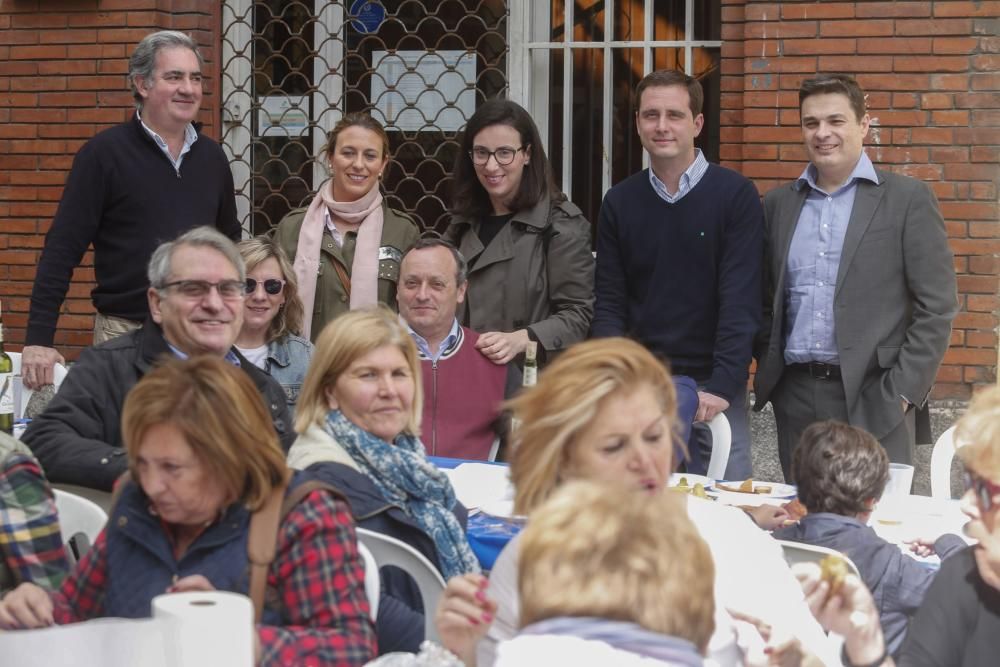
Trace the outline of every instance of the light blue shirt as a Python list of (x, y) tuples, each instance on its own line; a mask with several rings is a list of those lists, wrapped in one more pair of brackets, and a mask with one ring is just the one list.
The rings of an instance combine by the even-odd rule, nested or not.
[(786, 340), (784, 358), (786, 363), (818, 362), (832, 364), (839, 364), (834, 314), (834, 297), (844, 239), (852, 211), (859, 179), (865, 179), (877, 184), (879, 179), (870, 160), (864, 152), (844, 185), (832, 193), (825, 192), (816, 185), (817, 171), (810, 163), (795, 184), (796, 189), (810, 188), (795, 228), (788, 254), (785, 299), (785, 330)]
[(453, 321), (453, 323), (449, 333), (441, 343), (435, 355), (431, 353), (428, 342), (421, 335), (416, 332), (400, 317), (417, 346), (419, 354), (422, 359), (428, 359), (434, 362), (438, 361), (442, 354), (450, 348), (458, 340), (459, 334), (459, 325), (456, 317)]
[[(224, 356), (224, 360), (237, 367), (241, 367), (241, 362), (231, 347)], [(166, 342), (168, 347), (174, 355), (176, 357), (181, 360), (187, 360), (190, 356), (185, 353), (168, 342)]]
[(193, 144), (198, 138), (198, 134), (191, 123), (186, 126), (184, 142), (178, 158), (174, 159), (165, 140), (142, 121), (141, 116), (137, 111), (137, 115), (143, 128), (167, 157), (175, 169), (175, 172), (179, 175), (181, 165), (186, 154), (190, 151)]
[(651, 167), (649, 170), (650, 183), (657, 195), (668, 203), (675, 203), (681, 199), (697, 185), (708, 170), (709, 163), (700, 149), (695, 149), (696, 158), (680, 177), (678, 190), (677, 194), (670, 194), (666, 186), (655, 174)]

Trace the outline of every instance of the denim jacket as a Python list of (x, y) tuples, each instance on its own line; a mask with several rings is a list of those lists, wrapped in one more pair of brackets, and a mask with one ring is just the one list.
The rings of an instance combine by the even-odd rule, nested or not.
[(314, 345), (309, 341), (293, 334), (289, 334), (268, 344), (268, 348), (265, 371), (280, 384), (286, 396), (289, 409), (294, 416), (294, 410), (309, 363), (314, 350)]

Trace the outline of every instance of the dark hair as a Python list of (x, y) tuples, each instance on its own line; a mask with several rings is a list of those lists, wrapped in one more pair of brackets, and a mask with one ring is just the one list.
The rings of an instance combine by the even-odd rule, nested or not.
[(805, 99), (811, 96), (821, 94), (841, 94), (846, 96), (856, 116), (855, 120), (860, 121), (866, 113), (865, 93), (854, 78), (845, 74), (821, 74), (815, 77), (803, 80), (800, 85), (799, 92), (799, 109), (801, 114), (802, 105)]
[(143, 38), (137, 46), (129, 60), (127, 79), (132, 91), (135, 105), (141, 112), (143, 104), (143, 98), (139, 92), (139, 78), (143, 81), (144, 87), (150, 87), (155, 69), (157, 55), (162, 49), (177, 48), (186, 48), (192, 51), (196, 56), (200, 67), (204, 65), (204, 60), (194, 40), (189, 36), (181, 32), (165, 30), (153, 33)]
[(400, 267), (407, 256), (413, 251), (431, 248), (439, 247), (447, 249), (451, 254), (456, 264), (456, 286), (460, 287), (467, 281), (468, 269), (467, 261), (455, 245), (449, 241), (435, 235), (424, 235), (415, 242), (403, 255), (400, 261)]
[(835, 420), (812, 423), (803, 432), (793, 456), (793, 474), (798, 487), (798, 497), (810, 512), (825, 512), (848, 516), (852, 516), (870, 509), (865, 502), (881, 497), (889, 477), (889, 461), (885, 450), (873, 436), (866, 431)]
[(519, 189), (508, 206), (514, 212), (533, 207), (547, 195), (556, 200), (561, 200), (563, 196), (555, 184), (551, 166), (547, 158), (536, 124), (524, 108), (508, 100), (492, 99), (480, 106), (469, 120), (458, 139), (460, 148), (453, 172), (452, 199), (451, 214), (465, 217), (478, 217), (493, 214), (493, 209), (488, 194), (479, 181), (470, 155), (476, 135), (485, 128), (494, 125), (508, 125), (519, 133), (522, 146), (531, 150), (531, 159), (524, 169)]
[(693, 119), (703, 112), (704, 93), (701, 84), (697, 79), (677, 70), (664, 70), (654, 71), (646, 75), (639, 83), (636, 88), (634, 100), (635, 113), (638, 114), (641, 104), (642, 93), (649, 87), (661, 87), (678, 86), (686, 88), (689, 95), (689, 105)]
[(358, 126), (372, 131), (379, 136), (383, 144), (383, 157), (390, 157), (390, 147), (388, 135), (381, 123), (369, 114), (361, 112), (355, 112), (346, 115), (337, 122), (327, 135), (327, 141), (322, 150), (322, 155), (325, 159), (334, 151), (338, 134), (349, 127)]

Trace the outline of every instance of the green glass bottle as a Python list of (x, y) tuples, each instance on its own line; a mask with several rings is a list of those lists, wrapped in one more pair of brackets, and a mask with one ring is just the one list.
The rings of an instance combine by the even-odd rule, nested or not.
[(13, 433), (14, 419), (14, 410), (13, 363), (11, 357), (4, 351), (3, 342), (2, 311), (2, 306), (0, 306), (0, 430), (9, 435)]
[(537, 382), (538, 365), (537, 360), (537, 342), (533, 341), (528, 341), (525, 353), (525, 359), (523, 371), (523, 386), (527, 387), (534, 386)]

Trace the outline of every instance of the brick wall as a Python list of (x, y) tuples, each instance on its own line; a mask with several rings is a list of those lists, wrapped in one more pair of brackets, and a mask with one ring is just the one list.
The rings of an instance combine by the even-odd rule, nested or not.
[(927, 181), (939, 199), (955, 259), (961, 307), (933, 397), (967, 399), (974, 385), (997, 381), (998, 270), (1000, 266), (1000, 214), (997, 206), (1000, 168), (1000, 1), (870, 2), (766, 2), (723, 0), (723, 123), (721, 157), (755, 181), (762, 193), (800, 174), (805, 160), (798, 123), (797, 89), (801, 80), (818, 72), (854, 73), (867, 94), (873, 127), (866, 142), (868, 153), (877, 166)]
[[(5, 336), (11, 350), (19, 350), (24, 336), (33, 277), (44, 239), (59, 202), (66, 175), (78, 148), (99, 130), (129, 119), (134, 106), (125, 78), (128, 57), (142, 36), (160, 29), (176, 29), (192, 35), (201, 46), (206, 62), (205, 92), (201, 115), (207, 135), (217, 137), (217, 62), (220, 3), (191, 0), (0, 0), (0, 288)], [(91, 341), (93, 310), (89, 295), (94, 283), (90, 252), (76, 271), (61, 313), (55, 345), (71, 361)]]

